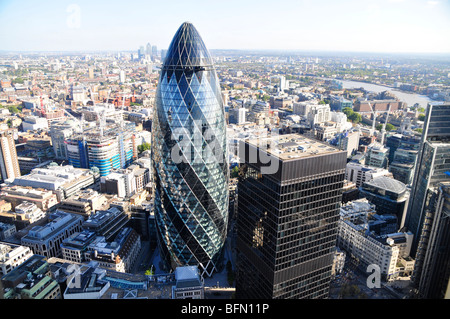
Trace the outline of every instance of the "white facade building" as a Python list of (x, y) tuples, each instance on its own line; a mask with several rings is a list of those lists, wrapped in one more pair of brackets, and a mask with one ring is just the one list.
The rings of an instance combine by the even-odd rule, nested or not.
[(392, 174), (388, 170), (380, 168), (363, 165), (359, 163), (353, 162), (349, 162), (346, 166), (345, 179), (351, 182), (355, 183), (356, 187), (362, 187), (363, 183), (371, 180), (377, 177), (382, 176), (392, 177)]
[(28, 247), (23, 246), (11, 245), (0, 244), (0, 277), (1, 277), (7, 274), (15, 268), (20, 265), (29, 258), (34, 255), (33, 254), (32, 250)]
[(22, 124), (22, 128), (24, 132), (32, 130), (36, 130), (43, 129), (47, 130), (48, 128), (48, 122), (46, 118), (44, 118), (33, 116), (26, 116), (23, 121)]
[(25, 201), (15, 207), (15, 213), (18, 214), (17, 219), (24, 220), (28, 220), (31, 224), (37, 221), (46, 216), (46, 213), (39, 208), (36, 204), (26, 201)]
[(381, 274), (384, 279), (388, 280), (394, 277), (396, 273), (396, 267), (399, 256), (399, 247), (393, 244), (385, 243), (371, 236), (367, 231), (367, 224), (359, 222), (359, 219), (350, 220), (341, 218), (339, 222), (338, 233), (338, 238), (337, 245), (351, 256), (357, 259), (362, 264), (366, 266), (371, 265), (379, 266)]

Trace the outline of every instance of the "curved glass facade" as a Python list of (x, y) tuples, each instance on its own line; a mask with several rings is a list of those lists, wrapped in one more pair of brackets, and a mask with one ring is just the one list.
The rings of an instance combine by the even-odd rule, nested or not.
[(172, 268), (185, 265), (199, 265), (209, 275), (214, 271), (226, 238), (228, 218), (228, 190), (229, 170), (227, 160), (226, 127), (223, 103), (218, 78), (210, 55), (197, 31), (191, 23), (183, 23), (176, 33), (169, 47), (161, 72), (156, 97), (156, 109), (154, 113), (152, 133), (152, 151), (155, 186), (155, 217), (161, 254)]

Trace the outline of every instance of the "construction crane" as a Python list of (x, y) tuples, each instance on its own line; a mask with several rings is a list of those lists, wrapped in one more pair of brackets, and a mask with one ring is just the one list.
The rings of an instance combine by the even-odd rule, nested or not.
[(93, 105), (94, 107), (95, 105), (95, 99), (93, 95), (92, 88), (93, 87), (89, 87), (90, 95)]
[(381, 135), (380, 142), (382, 145), (384, 142), (384, 140), (386, 132), (385, 127), (386, 129), (386, 125), (388, 122), (389, 115), (391, 107), (391, 106), (389, 103), (388, 106), (387, 115), (381, 131)]
[(40, 99), (40, 108), (41, 116), (44, 116), (46, 112), (45, 113), (45, 109), (42, 96), (41, 94)]
[(373, 115), (372, 130), (372, 134), (374, 134), (375, 130), (375, 126), (377, 114), (377, 111), (374, 111), (374, 109), (369, 101), (368, 104), (370, 108)]

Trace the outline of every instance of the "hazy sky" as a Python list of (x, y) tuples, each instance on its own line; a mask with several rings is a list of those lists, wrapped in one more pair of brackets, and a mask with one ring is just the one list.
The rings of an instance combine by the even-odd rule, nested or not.
[(260, 49), (380, 52), (425, 52), (450, 53), (450, 0), (221, 0), (150, 0), (146, 1), (128, 0), (117, 1), (35, 0), (0, 0), (0, 50), (42, 51), (77, 50), (91, 51), (96, 50), (135, 50), (149, 42), (161, 48), (167, 48), (174, 34), (183, 21), (190, 21), (195, 25), (209, 49)]

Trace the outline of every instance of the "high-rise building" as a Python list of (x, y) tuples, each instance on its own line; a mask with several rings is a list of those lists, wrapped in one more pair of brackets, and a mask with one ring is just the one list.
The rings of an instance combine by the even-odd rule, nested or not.
[(54, 150), (56, 160), (57, 159), (67, 159), (65, 139), (69, 138), (73, 133), (79, 130), (79, 126), (77, 122), (71, 119), (69, 119), (63, 122), (55, 122), (51, 124), (49, 132), (52, 141), (52, 145)]
[(167, 53), (167, 50), (161, 49), (161, 55), (160, 53), (161, 57), (161, 61), (164, 61), (165, 58)]
[(365, 163), (368, 166), (387, 169), (388, 165), (389, 148), (385, 147), (381, 144), (377, 142), (374, 142), (368, 146), (366, 154)]
[(228, 212), (228, 189), (229, 171), (228, 164), (225, 113), (218, 79), (212, 59), (198, 32), (192, 24), (185, 22), (177, 31), (168, 49), (166, 58), (161, 70), (156, 96), (156, 110), (154, 114), (152, 130), (152, 154), (155, 188), (155, 216), (161, 254), (173, 270), (179, 266), (198, 265), (204, 274), (211, 275), (217, 266), (227, 234)]
[(409, 196), (409, 192), (407, 189), (405, 184), (392, 178), (384, 176), (380, 176), (363, 183), (362, 187), (360, 187), (360, 196), (369, 200), (372, 204), (376, 205), (377, 214), (382, 215), (387, 215), (394, 214), (397, 220), (397, 227), (396, 231), (400, 229), (406, 212)]
[(418, 246), (416, 258), (416, 262), (412, 277), (413, 282), (416, 286), (419, 298), (436, 299), (443, 299), (446, 293), (448, 284), (450, 280), (450, 182), (445, 182), (437, 185), (434, 189), (434, 193), (432, 197), (432, 209), (428, 210), (426, 215), (421, 237)]
[(13, 179), (21, 175), (18, 160), (15, 143), (14, 142), (14, 136), (12, 130), (0, 131), (0, 167), (1, 177), (3, 181), (9, 179)]
[(237, 265), (236, 298), (269, 299), (328, 298), (338, 228), (339, 212), (343, 188), (347, 153), (319, 141), (295, 134), (288, 134), (275, 137), (245, 140), (240, 142), (240, 179), (238, 185), (237, 240)]
[(126, 75), (124, 70), (120, 70), (119, 77), (120, 84), (121, 83), (125, 83), (126, 79)]
[(77, 168), (98, 168), (100, 176), (106, 176), (114, 169), (127, 168), (133, 160), (133, 151), (135, 146), (133, 142), (134, 136), (132, 128), (134, 125), (128, 129), (128, 127), (122, 128), (117, 125), (112, 125), (105, 128), (97, 128), (81, 133), (74, 134), (65, 140), (68, 160), (69, 164)]
[(158, 52), (157, 47), (156, 45), (153, 45), (152, 48), (151, 56), (154, 57), (158, 56), (157, 55), (157, 50)]
[(386, 145), (389, 149), (389, 171), (392, 172), (394, 178), (408, 185), (412, 183), (415, 165), (418, 153), (420, 142), (420, 136), (416, 135), (409, 135), (395, 134), (386, 138)]
[(140, 59), (144, 57), (145, 55), (145, 51), (144, 46), (140, 46), (139, 50), (138, 51), (138, 58)]
[(405, 225), (414, 235), (414, 240), (412, 248), (412, 254), (416, 253), (424, 222), (425, 216), (429, 207), (430, 198), (433, 193), (433, 189), (438, 183), (448, 181), (450, 177), (450, 104), (437, 104), (429, 103), (427, 109), (424, 121), (422, 136), (416, 166), (406, 218)]

